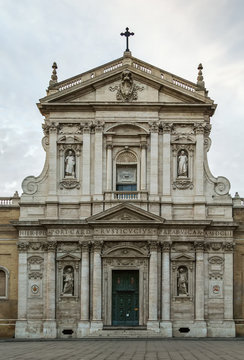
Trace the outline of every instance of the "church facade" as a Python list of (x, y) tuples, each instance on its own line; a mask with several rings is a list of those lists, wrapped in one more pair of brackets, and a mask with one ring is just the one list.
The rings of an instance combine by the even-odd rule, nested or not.
[(123, 57), (70, 79), (58, 83), (55, 62), (47, 94), (38, 104), (40, 112), (44, 116), (42, 145), (46, 153), (46, 162), (39, 177), (28, 176), (22, 183), (23, 193), (20, 200), (20, 218), (15, 224), (19, 234), (18, 245), (19, 256), (18, 283), (18, 317), (15, 334), (18, 338), (40, 338), (103, 336), (117, 329), (147, 336), (235, 337), (235, 324), (233, 317), (233, 268), (234, 232), (237, 226), (233, 219), (233, 202), (229, 193), (230, 183), (225, 177), (214, 177), (209, 169), (207, 155), (211, 145), (209, 136), (211, 129), (210, 120), (216, 107), (205, 88), (200, 63), (197, 82), (193, 83), (139, 60), (126, 51)]

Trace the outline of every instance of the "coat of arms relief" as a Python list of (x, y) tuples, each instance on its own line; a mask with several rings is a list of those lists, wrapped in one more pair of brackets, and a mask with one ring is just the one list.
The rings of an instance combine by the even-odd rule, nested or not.
[(122, 73), (121, 77), (121, 81), (120, 85), (113, 86), (115, 87), (110, 86), (110, 91), (115, 91), (117, 90), (116, 98), (121, 101), (128, 102), (139, 99), (138, 98), (138, 91), (140, 91), (144, 90), (144, 87), (141, 87), (135, 84), (133, 78), (132, 73), (128, 70), (124, 70)]

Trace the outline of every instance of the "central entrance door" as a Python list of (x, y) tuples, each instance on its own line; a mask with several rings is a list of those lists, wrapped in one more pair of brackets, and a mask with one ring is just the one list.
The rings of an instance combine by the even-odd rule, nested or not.
[(113, 270), (112, 273), (112, 325), (123, 326), (134, 326), (139, 325), (139, 270)]

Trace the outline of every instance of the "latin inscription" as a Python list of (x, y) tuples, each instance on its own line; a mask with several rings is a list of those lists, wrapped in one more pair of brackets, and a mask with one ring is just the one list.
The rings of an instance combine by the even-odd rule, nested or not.
[(22, 237), (46, 237), (46, 230), (20, 230), (19, 232), (19, 236)]
[(232, 237), (233, 235), (233, 231), (216, 230), (209, 230), (205, 232), (206, 236), (211, 237)]
[(191, 236), (204, 236), (204, 230), (198, 229), (161, 229), (159, 233), (161, 235), (173, 235), (180, 236), (184, 235)]
[(82, 235), (91, 234), (91, 230), (87, 229), (48, 229), (47, 235), (50, 236), (61, 236), (65, 235), (74, 236)]
[(140, 228), (102, 228), (98, 229), (94, 229), (94, 235), (157, 235), (157, 229), (145, 228), (146, 229)]

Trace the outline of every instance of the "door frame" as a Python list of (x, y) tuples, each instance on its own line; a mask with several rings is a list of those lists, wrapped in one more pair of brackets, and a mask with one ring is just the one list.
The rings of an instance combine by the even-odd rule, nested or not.
[[(111, 312), (112, 310), (112, 317), (111, 321), (113, 326), (138, 326), (139, 324), (140, 307), (139, 300), (139, 270), (134, 270), (129, 269), (125, 270), (112, 270), (112, 307)], [(128, 305), (128, 300), (126, 296), (125, 297), (126, 293), (128, 297), (130, 293), (131, 297), (132, 295), (131, 301), (132, 299), (132, 306), (138, 308), (137, 311), (138, 311), (136, 320), (130, 320), (131, 325), (126, 323), (127, 321), (125, 316), (124, 321), (120, 321), (118, 317), (116, 319), (116, 314), (119, 310), (116, 305), (114, 309), (113, 305), (117, 304), (118, 306), (118, 301), (120, 297), (121, 296), (127, 299), (125, 303), (124, 305)], [(132, 273), (134, 274), (136, 279), (137, 279), (136, 284), (136, 288), (134, 288), (134, 290), (129, 289), (129, 287), (119, 290), (115, 285), (115, 290), (113, 287), (115, 284), (116, 276), (116, 272), (119, 272), (121, 275), (121, 279), (125, 276), (128, 280)], [(136, 315), (134, 308), (133, 310), (132, 310), (134, 314), (133, 317)], [(122, 322), (124, 324), (118, 324), (118, 322)], [(117, 324), (116, 325), (113, 323), (117, 322)]]
[[(130, 259), (129, 262), (126, 258), (127, 265), (123, 265), (124, 260), (113, 258), (103, 258), (103, 310), (102, 314), (104, 322), (104, 325), (111, 326), (112, 324), (112, 270), (139, 270), (139, 326), (145, 325), (146, 327), (148, 308), (148, 258)], [(133, 265), (130, 264), (133, 263)]]

